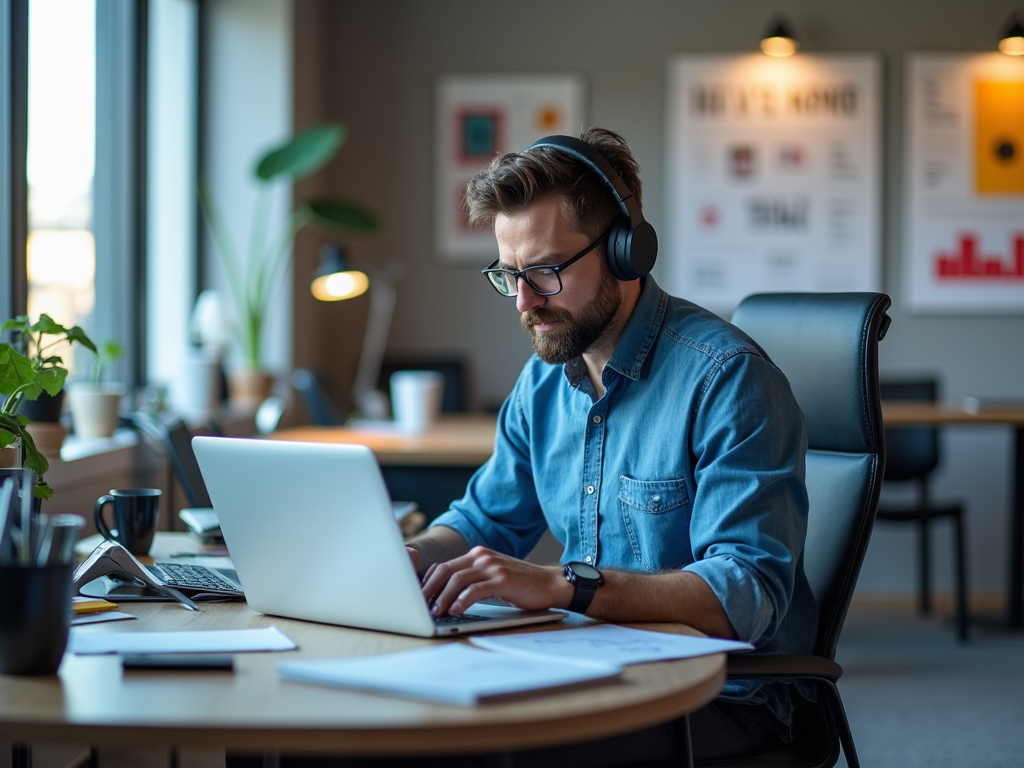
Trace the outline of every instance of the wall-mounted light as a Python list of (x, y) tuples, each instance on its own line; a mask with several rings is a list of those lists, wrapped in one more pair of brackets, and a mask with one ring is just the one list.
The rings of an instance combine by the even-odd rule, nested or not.
[(765, 54), (775, 57), (787, 57), (792, 55), (798, 50), (799, 45), (788, 23), (783, 18), (777, 18), (769, 24), (760, 44), (760, 48)]
[(1024, 27), (1018, 15), (1012, 15), (1006, 24), (1000, 37), (1001, 38), (998, 46), (1000, 51), (1008, 55), (1020, 56), (1024, 55)]

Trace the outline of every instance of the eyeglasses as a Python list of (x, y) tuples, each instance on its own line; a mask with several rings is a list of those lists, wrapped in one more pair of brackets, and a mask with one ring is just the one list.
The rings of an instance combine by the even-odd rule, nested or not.
[(608, 236), (606, 233), (568, 260), (558, 265), (538, 265), (519, 270), (497, 268), (498, 258), (482, 271), (499, 294), (508, 297), (516, 297), (518, 293), (518, 280), (522, 278), (536, 294), (543, 296), (557, 295), (563, 289), (560, 273), (576, 262), (606, 240)]

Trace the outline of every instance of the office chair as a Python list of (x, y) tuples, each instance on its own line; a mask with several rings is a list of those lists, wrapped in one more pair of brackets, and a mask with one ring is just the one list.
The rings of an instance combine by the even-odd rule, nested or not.
[[(959, 640), (966, 640), (968, 636), (967, 585), (963, 516), (965, 507), (958, 503), (934, 504), (929, 493), (929, 479), (940, 461), (938, 431), (934, 426), (886, 428), (887, 461), (883, 478), (890, 482), (911, 482), (917, 489), (917, 504), (906, 507), (881, 505), (876, 516), (879, 521), (889, 523), (916, 523), (918, 530), (919, 558), (919, 609), (922, 614), (928, 615), (931, 609), (929, 528), (932, 521), (946, 517), (953, 522), (953, 537), (957, 626)], [(935, 402), (937, 398), (937, 384), (933, 379), (912, 381), (881, 383), (882, 400), (920, 401)]]
[(212, 504), (191, 445), (192, 434), (187, 425), (177, 416), (165, 422), (145, 412), (135, 412), (130, 415), (130, 421), (135, 428), (162, 446), (172, 470), (184, 491), (190, 507), (212, 508)]
[(291, 379), (292, 386), (298, 391), (307, 410), (313, 425), (318, 426), (334, 426), (342, 424), (343, 420), (332, 403), (323, 384), (318, 376), (312, 370), (304, 368), (297, 368), (292, 372)]
[(819, 607), (813, 655), (804, 656), (740, 655), (728, 657), (728, 677), (741, 679), (762, 678), (785, 681), (808, 680), (818, 689), (818, 703), (794, 712), (794, 742), (754, 756), (698, 763), (709, 767), (798, 766), (824, 768), (835, 765), (841, 747), (850, 768), (860, 767), (842, 702), (836, 684), (843, 671), (833, 658), (868, 542), (878, 502), (885, 457), (877, 368), (877, 344), (888, 328), (889, 296), (875, 293), (815, 294), (754, 294), (741, 302), (731, 320), (753, 338), (786, 375), (806, 419), (809, 447), (806, 464), (806, 480), (810, 507), (804, 558), (805, 570)]

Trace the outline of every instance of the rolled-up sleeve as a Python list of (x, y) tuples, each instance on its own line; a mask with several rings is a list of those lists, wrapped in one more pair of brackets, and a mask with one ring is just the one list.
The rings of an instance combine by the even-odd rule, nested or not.
[(757, 645), (759, 639), (774, 637), (791, 601), (807, 527), (807, 496), (804, 481), (806, 438), (804, 420), (783, 374), (759, 354), (740, 352), (729, 357), (708, 375), (694, 417), (690, 446), (694, 454), (696, 495), (690, 525), (691, 548), (696, 561), (684, 568), (701, 576), (716, 594), (738, 636)]
[(443, 525), (459, 532), (470, 547), (481, 545), (518, 558), (526, 557), (541, 537), (547, 526), (536, 491), (530, 456), (528, 427), (524, 418), (521, 397), (525, 385), (522, 376), (499, 412), (494, 450), (493, 454), (472, 477), (463, 498), (451, 504), (450, 509), (435, 519), (431, 525)]

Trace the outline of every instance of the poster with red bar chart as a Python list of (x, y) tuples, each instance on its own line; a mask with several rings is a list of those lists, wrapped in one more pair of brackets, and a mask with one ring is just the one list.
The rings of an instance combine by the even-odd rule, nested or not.
[(998, 53), (972, 54), (940, 54), (916, 53), (907, 56), (906, 179), (908, 217), (904, 289), (909, 309), (925, 313), (1006, 314), (1024, 313), (1024, 61)]
[(748, 294), (769, 291), (876, 291), (881, 285), (880, 170), (880, 62), (875, 54), (796, 55), (782, 60), (762, 55), (685, 54), (669, 62), (668, 93), (667, 164), (668, 197), (660, 260), (665, 271), (663, 283), (668, 291), (726, 315)]
[(535, 141), (548, 135), (574, 133), (583, 122), (585, 82), (581, 76), (572, 74), (514, 74), (454, 75), (440, 76), (435, 87), (434, 245), (438, 258), (450, 262), (466, 262), (484, 266), (499, 254), (492, 229), (471, 229), (463, 203), (467, 183), (497, 155), (524, 149)]

